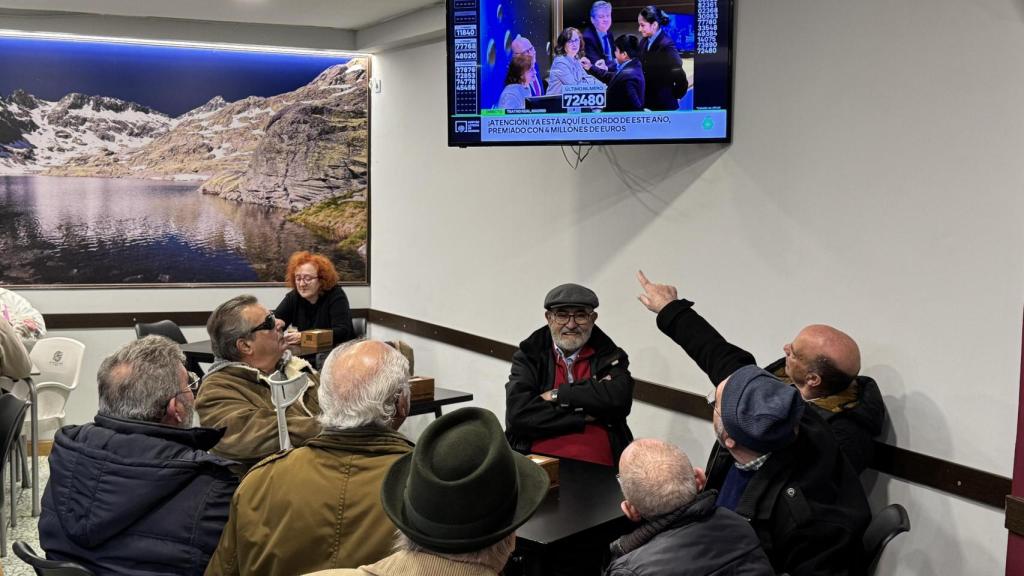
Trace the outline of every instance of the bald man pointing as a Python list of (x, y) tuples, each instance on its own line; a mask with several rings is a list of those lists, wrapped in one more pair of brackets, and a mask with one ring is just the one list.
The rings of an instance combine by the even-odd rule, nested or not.
[[(783, 345), (785, 357), (769, 365), (766, 370), (783, 380), (795, 385), (803, 399), (829, 424), (842, 451), (858, 474), (873, 461), (874, 440), (881, 432), (886, 416), (885, 406), (878, 387), (873, 379), (860, 375), (860, 351), (855, 341), (848, 335), (833, 327), (817, 324), (804, 327), (790, 343)], [(676, 287), (651, 282), (639, 271), (638, 279), (645, 293), (638, 297), (648, 309), (658, 314), (658, 327), (687, 351), (716, 385), (729, 375), (721, 373), (725, 366), (733, 366), (735, 362), (755, 364), (755, 359), (750, 353), (729, 343), (702, 317), (693, 310), (693, 302), (678, 298)]]

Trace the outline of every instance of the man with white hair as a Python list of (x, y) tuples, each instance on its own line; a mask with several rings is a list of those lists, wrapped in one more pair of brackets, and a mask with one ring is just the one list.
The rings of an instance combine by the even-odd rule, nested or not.
[(378, 492), (391, 464), (412, 450), (412, 444), (397, 431), (409, 412), (408, 362), (402, 354), (382, 341), (350, 341), (333, 351), (324, 363), (319, 394), (321, 433), (298, 448), (269, 457), (253, 467), (244, 478), (232, 502), (229, 521), (207, 571), (207, 576), (246, 574), (299, 574), (324, 569), (353, 567), (374, 562), (390, 554), (395, 528), (382, 509)]
[(732, 511), (715, 505), (717, 490), (708, 490), (698, 494), (698, 482), (688, 456), (671, 444), (655, 439), (638, 439), (627, 447), (620, 460), (619, 482), (625, 499), (621, 505), (624, 513), (630, 520), (642, 524), (635, 531), (616, 540), (610, 547), (614, 558), (605, 576), (666, 575), (680, 576), (712, 574), (755, 575), (770, 576), (774, 573), (757, 536), (747, 521)]
[(93, 423), (64, 427), (57, 432), (49, 459), (50, 476), (43, 495), (38, 540), (51, 560), (75, 561), (97, 574), (202, 575), (227, 521), (229, 504), (238, 480), (232, 468), (234, 463), (207, 452), (222, 438), (223, 430), (193, 427), (195, 375), (186, 372), (180, 346), (163, 336), (148, 336), (127, 344), (102, 362), (97, 375), (99, 407)]

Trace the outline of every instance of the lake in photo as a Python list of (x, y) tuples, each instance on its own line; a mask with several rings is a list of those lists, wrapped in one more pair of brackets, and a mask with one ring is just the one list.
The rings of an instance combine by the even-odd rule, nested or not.
[(149, 283), (222, 283), (283, 281), (288, 256), (299, 249), (325, 253), (335, 263), (343, 280), (364, 280), (366, 263), (356, 251), (335, 249), (332, 241), (286, 219), (290, 212), (285, 210), (235, 202), (197, 192), (200, 182), (74, 177), (28, 176), (0, 176), (0, 284), (126, 284)]

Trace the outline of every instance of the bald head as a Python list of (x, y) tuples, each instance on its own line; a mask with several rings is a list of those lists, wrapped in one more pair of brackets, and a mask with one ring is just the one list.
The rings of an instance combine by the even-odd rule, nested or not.
[(408, 362), (402, 354), (382, 341), (358, 340), (347, 343), (332, 351), (325, 362), (321, 374), (321, 384), (319, 396), (322, 412), (320, 420), (325, 427), (344, 429), (368, 426), (398, 428), (408, 410)]
[(651, 519), (677, 509), (691, 502), (695, 497), (697, 491), (693, 468), (686, 454), (671, 444), (655, 439), (638, 439), (630, 444), (621, 455), (619, 479), (624, 497), (637, 511), (644, 518)]
[(793, 342), (784, 347), (786, 354), (786, 372), (794, 381), (804, 397), (808, 399), (838, 392), (846, 388), (859, 373), (861, 364), (859, 347), (849, 335), (831, 326), (816, 324), (805, 327), (799, 332)]

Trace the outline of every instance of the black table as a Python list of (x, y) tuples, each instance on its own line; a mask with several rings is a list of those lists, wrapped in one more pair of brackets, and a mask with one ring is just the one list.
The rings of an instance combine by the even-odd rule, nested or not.
[[(187, 358), (203, 363), (210, 363), (214, 362), (214, 356), (210, 340), (203, 340), (184, 344), (180, 344), (181, 349)], [(334, 348), (330, 345), (316, 347), (302, 347), (298, 346), (290, 347), (294, 354), (302, 357), (315, 355), (320, 352), (328, 352)]]
[[(432, 413), (437, 417), (442, 416), (442, 406), (472, 401), (473, 394), (457, 390), (435, 387), (433, 399), (413, 401), (410, 408), (410, 415), (416, 415)], [(197, 362), (210, 363), (214, 361), (210, 340), (205, 340), (179, 345), (187, 358), (194, 358)]]
[(580, 552), (584, 553), (587, 561), (593, 561), (593, 566), (579, 565), (568, 572), (583, 574), (600, 573), (599, 566), (607, 551), (607, 545), (619, 536), (629, 531), (633, 526), (624, 516), (620, 507), (622, 496), (614, 468), (562, 458), (559, 463), (559, 487), (551, 490), (534, 515), (517, 530), (517, 540), (515, 557), (517, 566), (510, 566), (514, 572), (517, 567), (524, 574), (550, 574), (560, 571), (551, 564), (568, 563), (583, 564)]
[(434, 398), (427, 400), (416, 400), (411, 403), (410, 410), (410, 416), (424, 414), (433, 412), (436, 418), (442, 416), (442, 406), (471, 401), (473, 400), (473, 394), (461, 391), (443, 388), (435, 387), (434, 392)]

